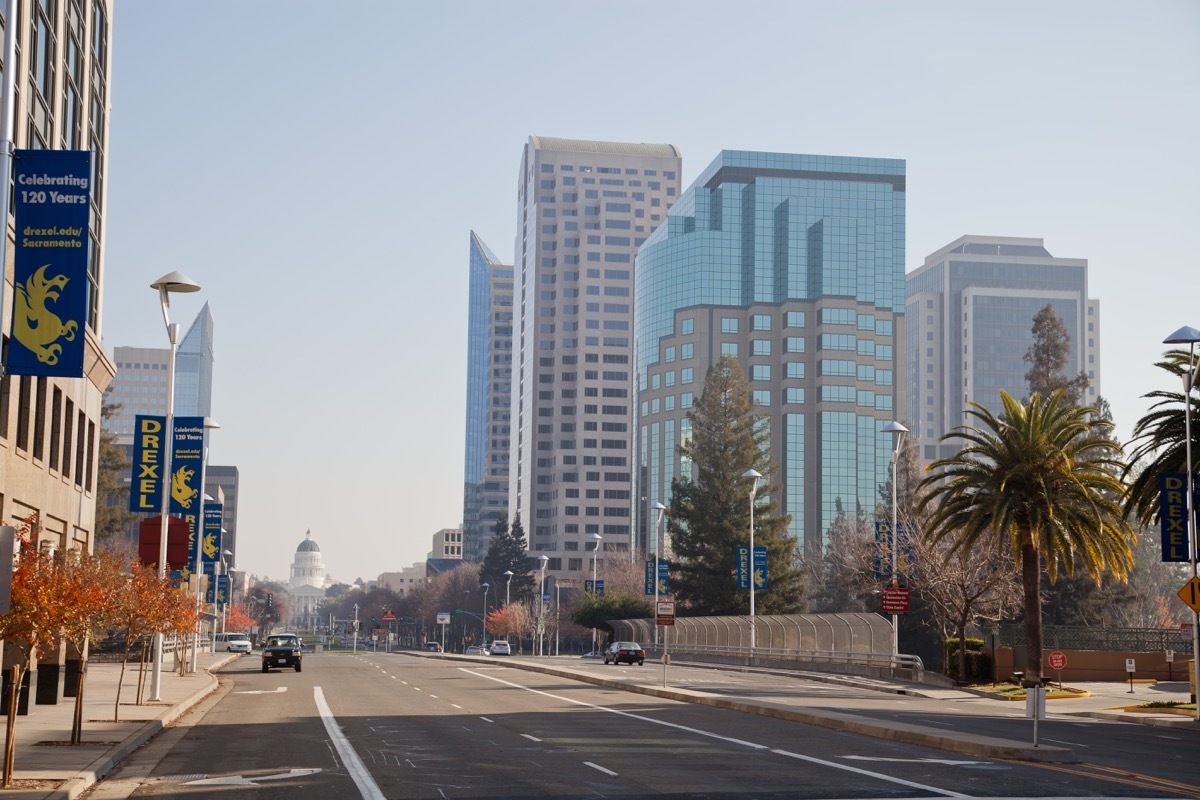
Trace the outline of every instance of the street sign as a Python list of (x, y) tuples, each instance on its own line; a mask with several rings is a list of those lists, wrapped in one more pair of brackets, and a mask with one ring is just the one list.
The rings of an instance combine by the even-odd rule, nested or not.
[(909, 589), (906, 587), (896, 587), (888, 586), (883, 588), (882, 593), (882, 613), (887, 614), (909, 613)]
[(661, 600), (657, 603), (656, 616), (656, 625), (665, 626), (673, 626), (675, 623), (675, 604), (673, 600)]
[(1048, 663), (1051, 668), (1055, 670), (1062, 670), (1067, 664), (1067, 659), (1064, 653), (1060, 651), (1054, 651), (1049, 656)]
[(1165, 649), (1165, 661), (1168, 663), (1173, 663), (1174, 661), (1175, 654), (1174, 650), (1170, 649)]
[(385, 621), (393, 621), (397, 619), (397, 617), (395, 613), (389, 611), (382, 614), (381, 619)]
[(446, 625), (450, 624), (451, 618), (450, 612), (437, 612), (437, 624), (442, 625)]
[(1177, 595), (1196, 613), (1200, 613), (1200, 578), (1194, 576), (1178, 591)]

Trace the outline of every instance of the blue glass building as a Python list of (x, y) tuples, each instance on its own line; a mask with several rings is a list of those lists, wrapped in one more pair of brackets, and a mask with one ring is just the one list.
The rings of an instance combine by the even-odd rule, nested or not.
[(702, 390), (706, 371), (724, 354), (736, 355), (750, 381), (760, 412), (769, 419), (778, 474), (769, 478), (782, 486), (781, 508), (791, 516), (791, 531), (809, 556), (818, 554), (839, 508), (871, 514), (889, 474), (892, 436), (880, 430), (887, 421), (904, 418), (903, 395), (897, 384), (903, 373), (904, 313), (905, 165), (902, 160), (723, 151), (681, 196), (663, 225), (647, 239), (637, 255), (635, 295), (638, 497), (638, 535), (645, 550), (655, 502), (668, 503), (672, 478), (690, 476), (690, 465), (679, 457), (677, 448), (691, 436), (687, 415)]
[(508, 496), (513, 320), (513, 268), (502, 264), (473, 231), (470, 236), (469, 279), (468, 344), (462, 557), (468, 560), (481, 560), (486, 556), (495, 522), (501, 514), (507, 514)]

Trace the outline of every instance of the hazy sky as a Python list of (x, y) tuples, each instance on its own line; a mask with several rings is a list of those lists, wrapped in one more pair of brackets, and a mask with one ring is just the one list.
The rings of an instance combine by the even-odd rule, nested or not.
[(203, 286), (203, 293), (173, 298), (172, 319), (185, 328), (205, 300), (214, 310), (216, 355), (211, 462), (240, 467), (238, 568), (286, 579), (295, 549), (310, 528), (334, 577), (347, 582), (402, 568), (426, 557), (433, 532), (461, 524), (469, 230), (474, 229), (502, 260), (512, 261), (520, 151), (529, 135), (674, 144), (682, 149), (684, 186), (723, 149), (900, 158), (907, 160), (907, 270), (962, 234), (1041, 237), (1051, 254), (1090, 261), (1090, 294), (1101, 301), (1102, 393), (1110, 400), (1122, 439), (1148, 407), (1141, 394), (1175, 386), (1153, 367), (1165, 336), (1184, 324), (1200, 327), (1198, 235), (1200, 224), (1200, 4), (1192, 2), (607, 2), (176, 2), (121, 0), (115, 8), (104, 318), (104, 346), (167, 346), (152, 280), (178, 268)]

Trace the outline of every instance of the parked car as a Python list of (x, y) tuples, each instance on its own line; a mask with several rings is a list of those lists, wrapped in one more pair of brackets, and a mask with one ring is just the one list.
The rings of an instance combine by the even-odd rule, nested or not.
[(617, 664), (624, 662), (640, 666), (644, 664), (645, 652), (637, 642), (613, 642), (605, 651), (603, 659), (606, 665), (610, 663)]
[(442, 647), (439, 643), (430, 641), (424, 644), (424, 650), (431, 652), (442, 652)]
[(215, 638), (215, 646), (217, 650), (224, 650), (228, 652), (243, 653), (251, 653), (251, 644), (247, 635), (243, 633), (218, 633)]
[(465, 653), (467, 655), (486, 655), (488, 651), (484, 647), (472, 645), (467, 647)]
[(509, 642), (505, 640), (494, 640), (490, 646), (490, 654), (494, 656), (498, 655), (511, 656), (511, 648)]
[(268, 672), (271, 667), (293, 667), (297, 673), (302, 671), (302, 641), (296, 634), (279, 634), (268, 637), (264, 646), (262, 660), (262, 672)]

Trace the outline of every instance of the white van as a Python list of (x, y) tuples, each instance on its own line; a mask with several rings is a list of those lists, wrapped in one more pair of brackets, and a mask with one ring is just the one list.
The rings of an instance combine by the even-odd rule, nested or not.
[(251, 653), (251, 644), (247, 635), (243, 633), (231, 632), (226, 633), (218, 633), (215, 637), (215, 650), (239, 653)]

